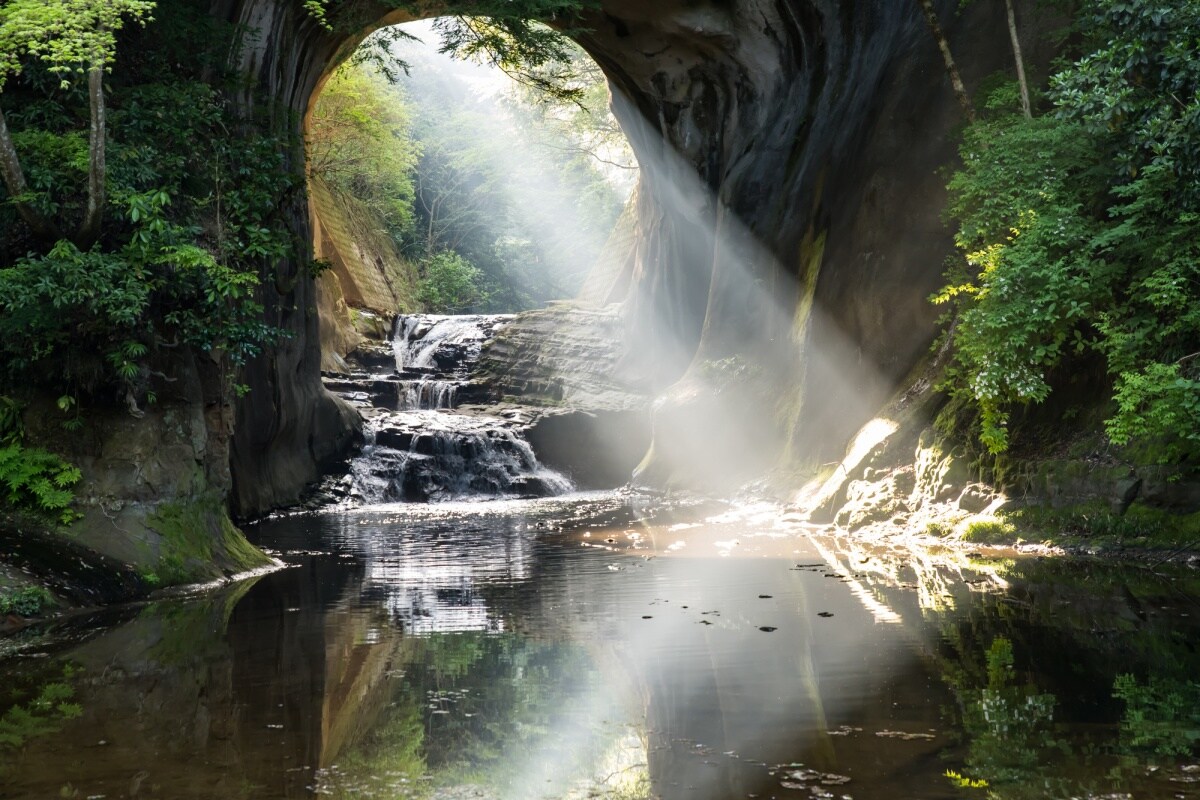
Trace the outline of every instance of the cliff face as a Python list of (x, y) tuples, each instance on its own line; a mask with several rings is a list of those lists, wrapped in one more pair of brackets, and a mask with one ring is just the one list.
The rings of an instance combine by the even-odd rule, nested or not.
[(329, 262), (330, 268), (317, 279), (317, 308), (320, 325), (321, 368), (325, 371), (344, 372), (346, 365), (342, 359), (364, 340), (355, 323), (355, 310), (364, 310), (389, 321), (396, 313), (410, 313), (417, 310), (416, 292), (417, 276), (415, 267), (401, 255), (377, 214), (356, 199), (337, 191), (318, 178), (311, 178), (308, 185), (315, 258)]
[[(320, 386), (321, 351), (316, 284), (302, 264), (283, 261), (262, 277), (267, 322), (287, 333), (286, 339), (247, 365), (242, 379), (252, 390), (238, 403), (231, 449), (232, 489), (229, 502), (234, 515), (249, 517), (297, 500), (301, 492), (344, 453), (361, 428), (356, 413)], [(217, 0), (211, 12), (247, 31), (235, 56), (246, 79), (243, 90), (231, 99), (245, 114), (274, 130), (298, 133), (316, 84), (332, 61), (338, 42), (305, 12), (301, 4), (277, 0)], [(298, 239), (312, 242), (307, 201), (303, 196), (285, 199)], [(297, 147), (288, 166), (298, 171), (303, 168), (303, 152)]]
[[(772, 442), (799, 464), (822, 464), (839, 455), (847, 440), (923, 357), (936, 331), (935, 310), (925, 299), (938, 286), (952, 243), (940, 217), (945, 197), (939, 169), (955, 158), (953, 129), (962, 122), (936, 48), (915, 2), (811, 0), (649, 4), (611, 0), (583, 42), (612, 79), (615, 109), (644, 167), (637, 249), (630, 267), (633, 290), (627, 305), (635, 341), (657, 345), (640, 353), (644, 371), (662, 388), (656, 451), (660, 458), (693, 459), (693, 448), (669, 441), (732, 416), (728, 405), (712, 404), (711, 364), (737, 359), (769, 369), (757, 391), (773, 399), (762, 408), (779, 426), (733, 438)], [(969, 86), (1011, 62), (999, 9), (980, 4), (957, 20), (949, 4), (941, 4), (953, 48), (961, 55)], [(1030, 31), (1038, 28), (1034, 13), (1022, 14)]]
[[(614, 108), (644, 168), (637, 204), (636, 236), (606, 299), (624, 299), (626, 374), (630, 381), (661, 393), (652, 468), (666, 477), (678, 472), (673, 460), (694, 461), (695, 449), (676, 442), (698, 428), (723, 424), (729, 405), (713, 404), (712, 375), (731, 366), (740, 390), (725, 395), (735, 405), (755, 394), (771, 398), (747, 415), (762, 423), (751, 435), (728, 435), (723, 447), (760, 449), (764, 464), (786, 452), (802, 463), (828, 462), (922, 357), (935, 332), (934, 313), (924, 298), (937, 286), (951, 242), (939, 219), (944, 197), (937, 169), (954, 158), (952, 130), (959, 120), (955, 101), (916, 3), (887, 0), (748, 0), (709, 2), (605, 0), (580, 40), (611, 79)], [(233, 445), (234, 508), (252, 514), (292, 498), (347, 441), (351, 416), (318, 386), (319, 336), (313, 283), (294, 265), (285, 264), (267, 278), (269, 321), (292, 332), (291, 338), (252, 365), (245, 380), (254, 388), (238, 408)], [(277, 0), (223, 0), (213, 10), (250, 31), (239, 56), (248, 87), (235, 100), (274, 126), (299, 126), (315, 89), (341, 57), (374, 27), (407, 19), (404, 13), (363, 4), (335, 35), (308, 18), (299, 4)], [(953, 46), (964, 58), (968, 83), (1009, 63), (1000, 9), (984, 3), (952, 23), (951, 3), (942, 3)], [(308, 216), (298, 198), (294, 212), (297, 234), (311, 239)], [(712, 440), (705, 460), (725, 463)]]

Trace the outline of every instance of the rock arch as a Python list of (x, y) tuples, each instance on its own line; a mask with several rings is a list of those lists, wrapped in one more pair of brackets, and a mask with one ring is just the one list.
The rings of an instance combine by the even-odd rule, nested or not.
[[(604, 70), (614, 91), (614, 110), (643, 166), (635, 246), (626, 263), (626, 314), (632, 337), (656, 345), (631, 355), (656, 389), (665, 390), (703, 359), (782, 357), (773, 390), (781, 393), (771, 440), (814, 463), (830, 461), (874, 405), (920, 362), (935, 334), (935, 312), (925, 300), (938, 284), (951, 243), (940, 218), (945, 195), (937, 169), (954, 158), (952, 130), (959, 122), (957, 105), (916, 3), (903, 0), (603, 0), (600, 10), (588, 14), (579, 42)], [(294, 496), (346, 442), (352, 417), (321, 389), (313, 284), (291, 263), (266, 282), (279, 288), (266, 303), (274, 321), (294, 336), (252, 365), (248, 381), (254, 388), (239, 410), (233, 449), (234, 510), (244, 514), (260, 512)], [(234, 101), (271, 125), (298, 131), (315, 91), (335, 64), (373, 29), (413, 19), (410, 13), (363, 3), (353, 34), (324, 30), (295, 0), (217, 0), (213, 11), (248, 31), (236, 58), (248, 81)], [(980, 4), (947, 27), (952, 43), (963, 54), (968, 83), (1008, 64), (1001, 4)], [(884, 379), (848, 411), (847, 398), (828, 391), (836, 371), (877, 373)], [(299, 199), (292, 210), (297, 232), (307, 232), (307, 211)], [(839, 354), (824, 363), (804, 356), (822, 347)], [(957, 2), (941, 2), (948, 21)]]

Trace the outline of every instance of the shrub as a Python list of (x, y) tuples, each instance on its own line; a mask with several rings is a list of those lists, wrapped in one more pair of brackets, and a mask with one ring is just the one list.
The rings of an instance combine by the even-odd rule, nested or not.
[(19, 616), (30, 617), (39, 615), (49, 606), (53, 603), (53, 597), (47, 590), (41, 587), (25, 587), (14, 591), (0, 592), (0, 615), (14, 614)]
[(961, 151), (964, 166), (950, 180), (950, 214), (958, 224), (956, 240), (965, 257), (934, 301), (956, 305), (959, 317), (952, 334), (958, 358), (948, 382), (980, 409), (980, 439), (996, 454), (1008, 448), (1008, 417), (1013, 408), (1046, 400), (1051, 390), (1049, 374), (1075, 354), (1099, 353), (1114, 387), (1107, 434), (1119, 446), (1143, 439), (1163, 442), (1161, 459), (1169, 462), (1200, 450), (1200, 188), (1200, 65), (1184, 44), (1200, 37), (1200, 6), (1153, 0), (1085, 0), (1081, 13), (1083, 34), (1081, 56), (1051, 78), (1052, 113), (1030, 119), (1001, 103), (989, 103), (990, 114), (967, 129)]

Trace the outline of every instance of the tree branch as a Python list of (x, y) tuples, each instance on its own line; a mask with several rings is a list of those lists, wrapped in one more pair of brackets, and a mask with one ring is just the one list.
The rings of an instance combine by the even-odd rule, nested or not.
[(948, 41), (941, 26), (931, 0), (917, 0), (924, 15), (929, 28), (941, 52), (948, 76), (965, 117), (969, 123), (975, 123), (977, 119), (976, 113), (966, 89)]

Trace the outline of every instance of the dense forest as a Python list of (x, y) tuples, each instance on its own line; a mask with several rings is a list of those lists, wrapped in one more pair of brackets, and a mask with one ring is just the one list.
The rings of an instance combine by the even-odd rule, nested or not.
[(1068, 28), (1054, 33), (1066, 42), (1061, 59), (1042, 85), (1031, 88), (1000, 75), (978, 91), (979, 116), (963, 131), (962, 166), (951, 176), (948, 215), (957, 226), (955, 241), (964, 256), (952, 267), (949, 284), (933, 299), (954, 309), (950, 334), (957, 359), (950, 381), (980, 410), (979, 437), (993, 451), (1003, 451), (1009, 442), (1008, 423), (1014, 410), (1045, 401), (1066, 372), (1100, 370), (1107, 376), (1094, 384), (1113, 399), (1104, 430), (1113, 444), (1151, 443), (1164, 459), (1195, 459), (1200, 441), (1200, 152), (1200, 66), (1195, 57), (1200, 28), (1200, 3), (1114, 2), (1082, 2)]

